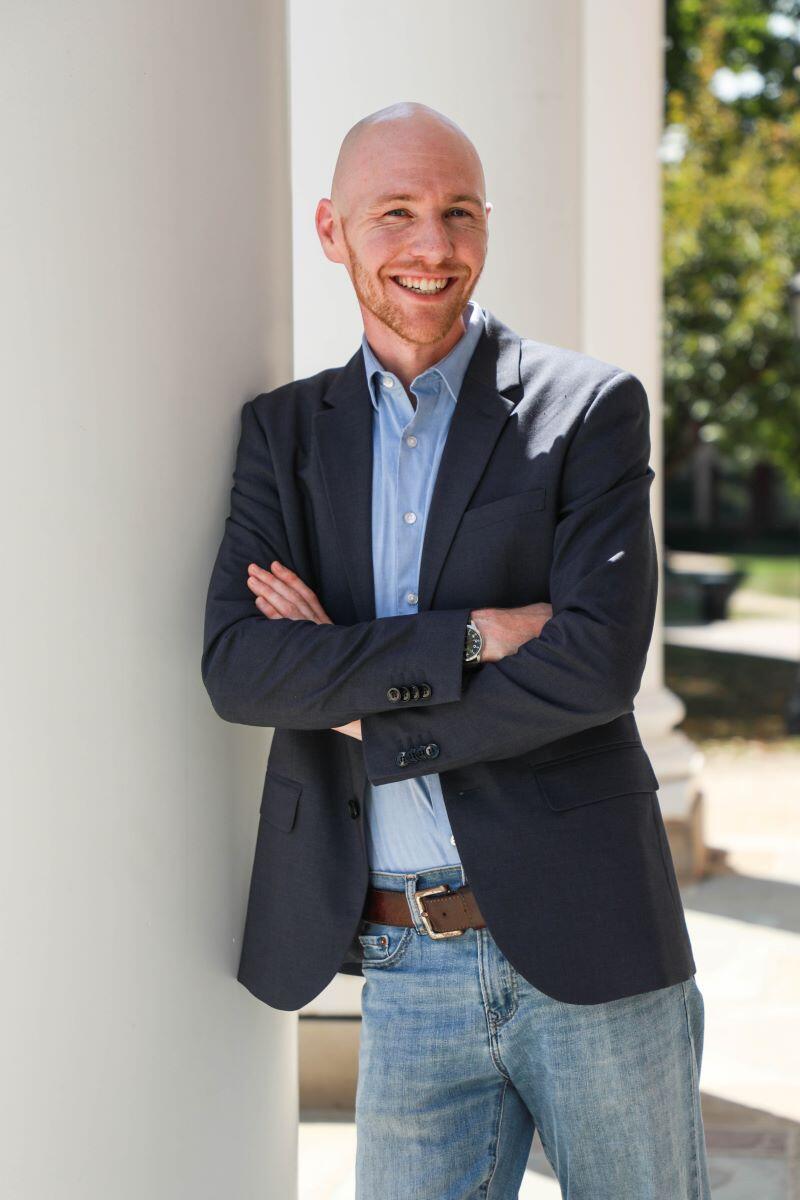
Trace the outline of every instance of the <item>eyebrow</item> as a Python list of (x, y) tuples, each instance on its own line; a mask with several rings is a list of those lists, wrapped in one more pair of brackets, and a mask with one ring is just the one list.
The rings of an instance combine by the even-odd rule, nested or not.
[[(382, 205), (396, 200), (409, 201), (413, 201), (420, 198), (409, 194), (387, 194), (377, 197), (373, 202), (374, 206)], [(483, 206), (482, 202), (479, 197), (473, 194), (458, 194), (448, 196), (448, 203), (469, 202), (479, 207)]]

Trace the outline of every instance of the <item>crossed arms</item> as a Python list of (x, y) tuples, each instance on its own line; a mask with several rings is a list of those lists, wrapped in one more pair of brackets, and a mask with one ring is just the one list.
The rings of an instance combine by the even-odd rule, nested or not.
[(377, 619), (346, 626), (306, 619), (272, 618), (261, 613), (247, 584), (249, 564), (270, 564), (274, 559), (290, 566), (292, 560), (268, 440), (251, 399), (243, 405), (229, 513), (209, 584), (205, 609), (202, 678), (217, 715), (230, 722), (267, 727), (316, 730), (345, 725), (368, 714), (395, 708), (386, 691), (396, 679), (430, 680), (433, 695), (428, 700), (413, 702), (428, 706), (458, 699), (461, 693), (463, 641), (469, 609), (435, 611)]
[[(229, 516), (210, 582), (206, 604), (202, 674), (215, 711), (224, 719), (244, 724), (303, 729), (329, 729), (360, 725), (367, 776), (373, 785), (517, 755), (631, 711), (640, 683), (653, 626), (657, 589), (657, 559), (648, 495), (654, 474), (650, 467), (649, 410), (645, 390), (637, 377), (623, 370), (604, 383), (588, 403), (564, 459), (550, 578), (551, 619), (516, 651), (468, 673), (462, 669), (464, 630), (472, 609), (437, 610), (340, 626), (331, 623), (322, 609), (300, 618), (277, 617), (255, 602), (247, 578), (250, 565), (289, 563), (290, 557), (267, 436), (250, 401), (244, 404)], [(429, 699), (405, 702), (401, 712), (386, 694), (393, 682), (412, 679), (429, 681), (433, 690)], [(398, 752), (412, 745), (436, 742), (439, 756), (398, 766)]]

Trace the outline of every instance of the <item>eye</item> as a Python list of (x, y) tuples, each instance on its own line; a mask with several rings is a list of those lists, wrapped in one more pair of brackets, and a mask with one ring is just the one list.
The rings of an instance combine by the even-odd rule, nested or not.
[[(473, 214), (469, 211), (462, 208), (455, 207), (447, 211), (451, 213), (460, 213), (467, 217), (472, 217)], [(409, 210), (399, 209), (389, 210), (383, 215), (390, 216), (401, 213), (407, 213)]]

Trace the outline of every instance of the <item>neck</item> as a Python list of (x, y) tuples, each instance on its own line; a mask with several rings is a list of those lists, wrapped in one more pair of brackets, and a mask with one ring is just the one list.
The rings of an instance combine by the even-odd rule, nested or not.
[(466, 307), (446, 335), (439, 341), (421, 346), (401, 339), (393, 331), (373, 317), (371, 313), (364, 311), (364, 332), (376, 356), (384, 368), (396, 375), (407, 392), (413, 379), (446, 356), (466, 332)]

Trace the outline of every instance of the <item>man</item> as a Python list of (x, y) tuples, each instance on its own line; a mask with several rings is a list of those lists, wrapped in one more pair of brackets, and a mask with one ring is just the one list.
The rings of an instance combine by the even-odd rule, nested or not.
[(421, 104), (402, 103), (372, 114), (348, 132), (315, 220), (324, 253), (349, 271), (364, 323), (362, 345), (347, 363), (260, 395), (244, 405), (229, 516), (209, 586), (202, 671), (214, 708), (225, 720), (273, 728), (238, 979), (276, 1009), (299, 1009), (341, 972), (364, 975), (357, 1122), (356, 1189), (359, 1200), (516, 1197), (536, 1126), (565, 1198), (580, 1200), (696, 1200), (709, 1194), (698, 1080), (703, 1040), (703, 1002), (650, 764), (632, 714), (654, 620), (658, 566), (649, 508), (649, 415), (646, 391), (631, 372), (583, 354), (522, 338), (472, 298), (487, 253), (489, 212), (481, 159), (454, 122)]

